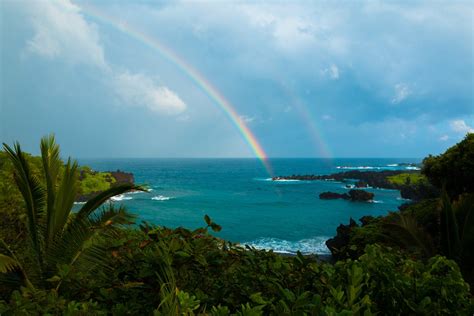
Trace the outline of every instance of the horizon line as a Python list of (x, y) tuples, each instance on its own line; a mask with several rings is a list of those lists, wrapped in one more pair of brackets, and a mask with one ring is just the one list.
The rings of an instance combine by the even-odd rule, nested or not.
[[(306, 157), (308, 156), (303, 157), (283, 156), (276, 156), (274, 157), (267, 157), (267, 159), (323, 159), (327, 160), (342, 159), (423, 159), (427, 156), (421, 157), (401, 157), (377, 156), (373, 157), (363, 156), (353, 156), (331, 157), (332, 158), (324, 157)], [(205, 157), (207, 156), (199, 157), (181, 157), (178, 156), (174, 157), (77, 157), (74, 159), (254, 159), (259, 160), (259, 157)]]

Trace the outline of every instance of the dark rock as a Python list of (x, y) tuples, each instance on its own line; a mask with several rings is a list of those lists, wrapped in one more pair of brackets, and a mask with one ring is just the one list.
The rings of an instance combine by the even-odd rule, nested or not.
[(356, 181), (355, 187), (360, 188), (366, 188), (370, 185), (366, 184), (368, 183), (362, 180), (361, 180), (357, 182)]
[(346, 193), (342, 193), (344, 194), (333, 192), (324, 192), (320, 194), (319, 193), (319, 198), (322, 199), (342, 199), (354, 201), (368, 201), (373, 199), (374, 198), (374, 194), (363, 190), (357, 190), (353, 189)]
[(321, 199), (346, 199), (346, 200), (350, 199), (350, 196), (346, 193), (342, 194), (333, 192), (324, 192), (319, 195), (320, 200)]
[(341, 224), (337, 227), (337, 232), (336, 236), (326, 241), (326, 245), (331, 252), (333, 257), (337, 260), (341, 259), (346, 257), (346, 254), (342, 253), (343, 249), (349, 244), (351, 232), (354, 227), (358, 227), (357, 223), (350, 217), (350, 221), (349, 225), (345, 225)]
[(115, 178), (115, 185), (122, 184), (134, 184), (134, 175), (131, 173), (124, 172), (119, 170), (111, 172), (110, 172), (113, 178)]
[(373, 193), (362, 190), (357, 190), (353, 189), (348, 192), (348, 193), (352, 201), (366, 201), (373, 200), (374, 196), (374, 194)]

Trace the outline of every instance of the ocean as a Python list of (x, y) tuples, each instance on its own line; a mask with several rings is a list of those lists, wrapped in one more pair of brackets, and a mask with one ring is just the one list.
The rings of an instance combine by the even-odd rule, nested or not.
[[(133, 213), (138, 215), (137, 222), (145, 221), (162, 226), (173, 227), (181, 226), (192, 229), (205, 226), (204, 217), (205, 213), (224, 228), (216, 236), (235, 242), (284, 253), (294, 253), (299, 250), (303, 253), (329, 254), (325, 241), (335, 235), (337, 226), (342, 223), (347, 224), (351, 217), (356, 220), (366, 215), (380, 216), (397, 209), (404, 202), (397, 190), (367, 188), (376, 195), (373, 202), (354, 202), (343, 200), (320, 200), (318, 196), (320, 192), (329, 191), (342, 193), (348, 191), (344, 183), (332, 181), (272, 181), (269, 174), (258, 159), (248, 159), (80, 159), (79, 164), (88, 166), (97, 171), (109, 171), (120, 170), (134, 173), (136, 184), (143, 184), (151, 188), (150, 192), (134, 192), (120, 196), (111, 203), (122, 203)], [(350, 170), (401, 170), (414, 168), (400, 163), (419, 163), (420, 159), (291, 159), (279, 158), (268, 160), (276, 175), (311, 174), (323, 175)]]

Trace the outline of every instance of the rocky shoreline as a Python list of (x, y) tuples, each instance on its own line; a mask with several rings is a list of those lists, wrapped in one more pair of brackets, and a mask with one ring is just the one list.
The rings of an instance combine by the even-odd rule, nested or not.
[(395, 189), (400, 187), (388, 181), (387, 177), (398, 175), (404, 173), (418, 173), (417, 171), (407, 170), (394, 170), (372, 171), (365, 171), (353, 170), (351, 171), (341, 172), (328, 175), (302, 175), (280, 176), (274, 177), (271, 179), (275, 181), (282, 180), (296, 180), (313, 181), (318, 180), (335, 181), (346, 182), (349, 180), (359, 180), (355, 186), (362, 187), (365, 183), (365, 187), (369, 186), (374, 188)]
[[(399, 190), (402, 198), (415, 201), (436, 196), (440, 193), (432, 186), (428, 184), (416, 184), (418, 185), (406, 184), (401, 185), (389, 181), (388, 178), (392, 176), (403, 174), (416, 174), (420, 171), (412, 170), (394, 170), (372, 171), (366, 171), (352, 170), (350, 171), (342, 172), (326, 175), (300, 175), (278, 176), (272, 178), (273, 181), (286, 180), (316, 181), (320, 180), (325, 181), (337, 181), (347, 183), (351, 183), (347, 185), (348, 188), (364, 188), (368, 187), (386, 189)], [(352, 185), (353, 180), (358, 180), (353, 184)]]

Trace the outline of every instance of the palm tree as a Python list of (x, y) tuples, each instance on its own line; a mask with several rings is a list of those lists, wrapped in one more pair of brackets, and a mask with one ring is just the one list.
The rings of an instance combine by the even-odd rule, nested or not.
[(105, 247), (97, 242), (99, 236), (113, 232), (117, 225), (129, 223), (132, 217), (123, 207), (116, 208), (111, 204), (98, 210), (109, 198), (133, 190), (143, 189), (128, 183), (112, 187), (91, 199), (76, 213), (72, 212), (73, 203), (78, 191), (78, 163), (69, 158), (64, 166), (61, 160), (59, 147), (56, 143), (53, 135), (42, 138), (40, 147), (44, 177), (44, 184), (32, 173), (25, 154), (17, 142), (13, 149), (4, 143), (4, 149), (14, 166), (14, 178), (18, 188), (22, 195), (25, 202), (29, 248), (28, 258), (22, 263), (4, 241), (0, 240), (0, 263), (0, 273), (4, 273), (16, 271), (20, 272), (24, 285), (31, 289), (45, 286), (47, 281), (58, 281), (57, 288), (61, 285), (61, 278), (57, 276), (59, 266), (68, 265), (68, 271), (75, 269), (90, 269), (105, 264)]

